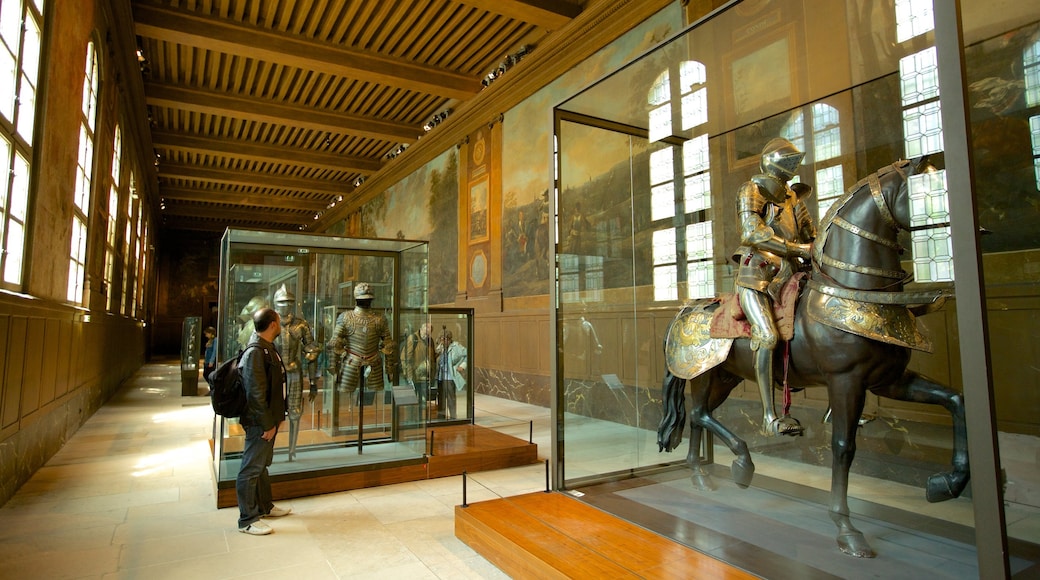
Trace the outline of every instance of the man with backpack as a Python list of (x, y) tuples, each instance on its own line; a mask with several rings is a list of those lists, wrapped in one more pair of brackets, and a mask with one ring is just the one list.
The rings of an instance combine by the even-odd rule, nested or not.
[(277, 431), (286, 416), (285, 371), (280, 356), (272, 343), (281, 331), (280, 317), (275, 310), (265, 307), (253, 314), (254, 331), (240, 360), (241, 383), (246, 395), (246, 408), (239, 420), (245, 432), (245, 443), (236, 484), (236, 492), (240, 515), (238, 522), (239, 531), (250, 535), (267, 535), (274, 530), (260, 518), (286, 516), (292, 509), (273, 505), (270, 479), (268, 469), (272, 462)]

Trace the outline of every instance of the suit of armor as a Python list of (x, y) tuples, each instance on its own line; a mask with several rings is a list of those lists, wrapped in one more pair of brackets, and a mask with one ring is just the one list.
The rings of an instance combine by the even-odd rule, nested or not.
[(330, 343), (333, 361), (333, 369), (337, 377), (337, 389), (341, 392), (352, 393), (357, 390), (366, 367), (368, 371), (365, 386), (376, 391), (384, 390), (382, 354), (388, 358), (387, 364), (392, 367), (395, 346), (386, 317), (381, 313), (370, 309), (372, 294), (368, 283), (359, 283), (355, 290), (357, 305), (353, 310), (342, 313), (337, 319), (333, 337)]
[(751, 347), (755, 354), (755, 372), (764, 406), (763, 429), (768, 434), (800, 434), (803, 429), (796, 419), (788, 416), (777, 418), (773, 400), (773, 353), (779, 338), (772, 303), (779, 298), (780, 291), (799, 264), (796, 259), (810, 260), (810, 244), (817, 233), (804, 199), (812, 189), (802, 184), (788, 185), (804, 155), (785, 139), (772, 139), (763, 150), (761, 166), (763, 172), (742, 185), (738, 193), (737, 210), (742, 243), (732, 257), (739, 263), (735, 284), (741, 306), (752, 327)]
[(309, 383), (309, 400), (313, 400), (317, 392), (318, 369), (317, 360), (322, 348), (314, 339), (309, 323), (295, 314), (295, 296), (283, 285), (275, 294), (275, 309), (281, 317), (282, 329), (276, 343), (284, 362), (286, 373), (288, 413), (290, 423), (288, 456), (290, 461), (294, 461), (299, 430), (299, 425), (303, 410), (303, 370), (306, 366)]

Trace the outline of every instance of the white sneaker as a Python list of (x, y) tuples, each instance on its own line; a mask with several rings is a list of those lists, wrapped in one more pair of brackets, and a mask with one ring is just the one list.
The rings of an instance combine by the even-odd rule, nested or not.
[(273, 506), (269, 513), (268, 513), (262, 517), (282, 517), (288, 515), (292, 512), (292, 508), (285, 508), (277, 506)]
[(245, 527), (239, 527), (240, 532), (252, 535), (267, 535), (272, 533), (273, 529), (268, 525), (262, 521), (258, 520)]

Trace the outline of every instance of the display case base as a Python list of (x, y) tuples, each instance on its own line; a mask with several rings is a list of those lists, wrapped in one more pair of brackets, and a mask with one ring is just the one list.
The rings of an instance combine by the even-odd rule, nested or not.
[(700, 552), (674, 542), (561, 493), (538, 492), (481, 502), (455, 508), (455, 535), (509, 576), (519, 578), (696, 578), (749, 579), (757, 577)]
[[(537, 445), (481, 426), (468, 424), (438, 427), (431, 430), (427, 437), (427, 455), (421, 458), (385, 464), (367, 464), (348, 471), (333, 473), (327, 471), (284, 474), (272, 478), (272, 495), (275, 500), (287, 499), (434, 478), (527, 465), (538, 463)], [(234, 480), (218, 482), (216, 493), (218, 508), (237, 506)]]

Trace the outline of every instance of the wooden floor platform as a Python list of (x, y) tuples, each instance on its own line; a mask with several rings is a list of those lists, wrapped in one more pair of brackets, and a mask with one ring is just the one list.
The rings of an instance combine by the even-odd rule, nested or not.
[[(272, 477), (272, 494), (275, 500), (285, 499), (456, 475), (466, 472), (478, 472), (539, 463), (536, 444), (477, 425), (467, 424), (432, 428), (427, 434), (427, 456), (391, 465), (369, 464), (318, 473), (302, 473), (284, 474)], [(236, 506), (235, 480), (217, 483), (217, 506), (221, 508)]]
[(536, 493), (481, 502), (455, 508), (455, 535), (464, 542), (513, 578), (669, 578), (751, 579), (757, 577), (607, 513), (562, 493)]

